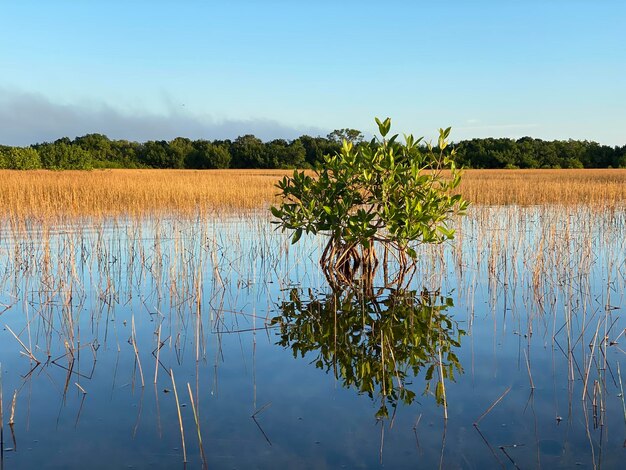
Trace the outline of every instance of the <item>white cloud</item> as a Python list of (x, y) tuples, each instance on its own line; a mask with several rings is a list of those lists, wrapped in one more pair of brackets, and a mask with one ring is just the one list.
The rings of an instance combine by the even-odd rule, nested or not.
[(311, 127), (298, 127), (286, 125), (272, 119), (227, 119), (221, 120), (206, 116), (193, 115), (185, 111), (184, 106), (179, 110), (170, 109), (166, 114), (146, 113), (127, 113), (106, 105), (68, 105), (52, 102), (43, 95), (0, 88), (0, 144), (11, 145), (27, 145), (39, 142), (53, 141), (61, 137), (72, 137), (93, 133), (102, 133), (113, 139), (122, 139), (139, 141), (154, 140), (169, 140), (178, 136), (188, 137), (194, 139), (232, 139), (245, 134), (252, 134), (264, 140), (279, 138), (292, 139), (304, 134), (315, 135), (326, 135), (327, 130)]

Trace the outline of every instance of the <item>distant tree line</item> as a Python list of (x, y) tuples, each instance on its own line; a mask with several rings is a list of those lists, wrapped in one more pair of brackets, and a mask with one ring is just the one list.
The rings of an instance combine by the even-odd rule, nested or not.
[[(56, 170), (75, 169), (123, 168), (217, 169), (238, 168), (306, 168), (316, 166), (322, 159), (322, 155), (338, 152), (344, 138), (359, 146), (364, 144), (364, 137), (358, 130), (350, 129), (336, 130), (324, 137), (313, 137), (304, 135), (294, 140), (277, 139), (265, 142), (252, 135), (241, 136), (234, 140), (194, 140), (178, 137), (170, 141), (149, 141), (141, 143), (123, 140), (112, 140), (102, 134), (90, 134), (71, 140), (65, 137), (50, 143), (42, 143), (24, 147), (0, 146), (0, 169), (51, 169)], [(588, 141), (547, 141), (525, 137), (520, 139), (490, 138), (465, 140), (456, 144), (458, 163), (468, 168), (609, 168), (626, 167), (626, 145), (612, 147)]]
[(626, 168), (626, 145), (613, 147), (590, 141), (569, 140), (565, 141), (546, 141), (529, 137), (524, 137), (516, 140), (505, 138), (493, 138), (473, 139), (459, 142), (456, 146), (458, 158), (458, 163), (470, 168), (619, 168)]

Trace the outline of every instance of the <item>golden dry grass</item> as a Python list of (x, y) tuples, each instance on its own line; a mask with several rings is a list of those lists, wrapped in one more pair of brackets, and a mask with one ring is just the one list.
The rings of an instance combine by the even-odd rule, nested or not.
[[(149, 215), (163, 213), (193, 214), (197, 212), (223, 212), (267, 207), (275, 199), (276, 189), (274, 185), (278, 178), (291, 172), (278, 170), (218, 170), (204, 171), (182, 170), (119, 170), (54, 172), (50, 171), (17, 171), (1, 170), (0, 175), (0, 218), (22, 218), (26, 217), (49, 218), (83, 216), (95, 217), (117, 215)], [(626, 203), (626, 170), (469, 170), (465, 172), (461, 192), (474, 204), (500, 205), (515, 204), (524, 205), (547, 204), (586, 204), (612, 207)]]
[(189, 213), (209, 211), (250, 209), (267, 206), (273, 198), (275, 192), (274, 183), (285, 172), (244, 170), (237, 171), (229, 170), (202, 171), (180, 170), (134, 170), (70, 171), (55, 172), (42, 170), (34, 171), (8, 171), (0, 171), (0, 215), (5, 216), (31, 216), (44, 218), (57, 215), (72, 216), (143, 215), (172, 212)]
[(560, 170), (468, 170), (464, 173), (461, 190), (465, 198), (476, 204), (491, 205), (509, 205), (514, 204), (526, 206), (531, 205), (556, 204), (569, 205), (588, 204), (612, 207), (626, 203), (626, 169)]

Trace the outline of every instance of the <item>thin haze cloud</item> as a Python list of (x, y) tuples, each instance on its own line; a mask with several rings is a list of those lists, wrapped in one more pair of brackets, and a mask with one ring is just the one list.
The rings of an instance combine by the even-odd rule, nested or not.
[(45, 141), (53, 141), (62, 137), (74, 137), (92, 133), (104, 134), (113, 139), (122, 139), (136, 141), (159, 140), (169, 140), (180, 136), (195, 139), (233, 139), (244, 134), (253, 134), (264, 141), (278, 138), (293, 139), (304, 134), (315, 136), (324, 135), (329, 131), (313, 127), (296, 128), (268, 119), (218, 120), (203, 116), (196, 116), (170, 108), (166, 114), (160, 114), (144, 112), (126, 113), (104, 104), (93, 106), (56, 103), (39, 94), (6, 90), (0, 89), (0, 144), (23, 146)]

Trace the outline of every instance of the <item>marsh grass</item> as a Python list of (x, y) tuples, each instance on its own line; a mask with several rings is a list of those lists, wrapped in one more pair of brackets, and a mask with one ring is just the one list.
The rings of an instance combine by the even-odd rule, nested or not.
[[(190, 216), (211, 213), (231, 213), (243, 210), (266, 209), (270, 203), (276, 203), (276, 181), (288, 172), (281, 170), (112, 170), (78, 171), (20, 171), (0, 170), (0, 218), (18, 226), (25, 223), (24, 219), (33, 218), (40, 220), (61, 220), (79, 217), (100, 218), (115, 216), (145, 217), (151, 215), (177, 214)], [(611, 207), (622, 205), (626, 199), (626, 170), (469, 170), (465, 172), (460, 191), (472, 204), (489, 205), (522, 205), (553, 204), (566, 205), (587, 204)]]
[(264, 207), (273, 199), (275, 191), (273, 186), (283, 172), (246, 170), (236, 171), (135, 170), (77, 171), (54, 172), (50, 171), (31, 171), (25, 172), (0, 170), (0, 214), (6, 218), (32, 217), (40, 219), (74, 217), (142, 216), (160, 214), (192, 214), (211, 212), (232, 212), (236, 210)]
[(563, 169), (559, 170), (466, 170), (460, 189), (465, 198), (475, 204), (486, 205), (519, 205), (523, 206), (544, 205), (595, 205), (607, 208), (623, 206), (626, 201), (626, 169), (602, 169), (570, 170)]

